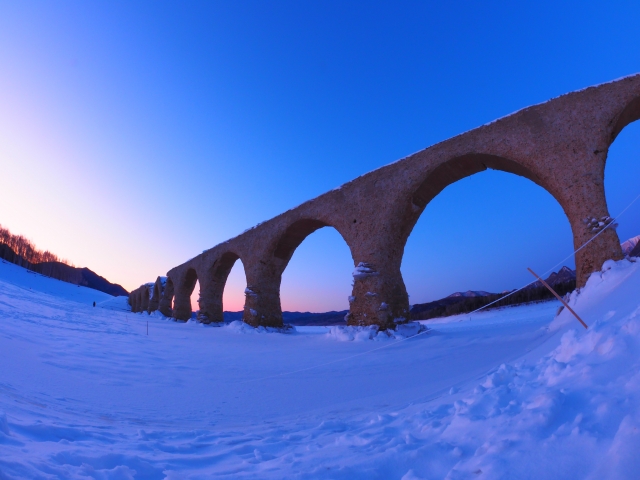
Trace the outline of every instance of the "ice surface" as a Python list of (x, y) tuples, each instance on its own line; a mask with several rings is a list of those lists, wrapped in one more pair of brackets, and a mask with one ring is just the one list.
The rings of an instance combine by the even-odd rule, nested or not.
[[(347, 336), (360, 330), (300, 327), (291, 335), (251, 328), (239, 322), (218, 329), (195, 322), (176, 323), (156, 312), (150, 315), (91, 307), (94, 291), (17, 271), (14, 265), (0, 264), (0, 350), (4, 364), (0, 372), (0, 478), (334, 478), (338, 479), (527, 478), (635, 478), (640, 468), (640, 310), (640, 263), (607, 262), (602, 273), (593, 274), (584, 290), (571, 296), (570, 303), (589, 325), (587, 331), (564, 309), (554, 321), (560, 303), (555, 301), (422, 322), (430, 327), (427, 333), (411, 336), (411, 330), (377, 343), (369, 333), (364, 341), (336, 341), (338, 332)], [(417, 330), (415, 323), (402, 328)]]

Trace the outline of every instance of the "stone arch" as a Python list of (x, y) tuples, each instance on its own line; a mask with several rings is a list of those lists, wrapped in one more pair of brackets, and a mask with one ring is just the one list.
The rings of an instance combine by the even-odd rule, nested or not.
[[(411, 225), (411, 232), (403, 246), (401, 272), (411, 304), (429, 301), (446, 296), (458, 290), (486, 290), (494, 292), (517, 287), (534, 279), (525, 269), (530, 266), (541, 274), (553, 263), (573, 251), (571, 223), (562, 204), (566, 199), (556, 197), (533, 172), (508, 158), (481, 154), (476, 158), (462, 158), (467, 168), (461, 174), (449, 177), (430, 191), (428, 208), (421, 210)], [(454, 166), (461, 157), (453, 157)], [(523, 241), (527, 248), (517, 247)], [(565, 264), (574, 268), (570, 260)], [(440, 174), (438, 180), (442, 181), (444, 176)]]
[(232, 269), (238, 259), (240, 259), (240, 256), (234, 252), (229, 251), (222, 254), (214, 263), (209, 270), (211, 277), (214, 281), (222, 284), (223, 288)]
[(174, 287), (174, 283), (171, 276), (167, 276), (162, 294), (159, 300), (158, 310), (166, 317), (173, 317), (173, 311)]
[(609, 146), (610, 146), (622, 130), (628, 125), (640, 119), (640, 95), (628, 103), (610, 124), (614, 126), (611, 130)]
[(192, 312), (191, 303), (191, 295), (198, 280), (198, 274), (194, 267), (188, 267), (178, 282), (174, 284), (175, 288), (174, 295), (175, 296), (174, 300), (173, 317), (179, 320), (188, 321), (191, 317)]
[[(561, 194), (561, 189), (528, 166), (526, 162), (504, 156), (482, 152), (472, 153), (454, 154), (437, 162), (433, 167), (428, 166), (421, 174), (414, 176), (412, 183), (407, 185), (389, 210), (381, 219), (382, 238), (370, 249), (381, 254), (372, 255), (365, 262), (356, 267), (349, 319), (350, 324), (361, 325), (376, 324), (383, 328), (395, 328), (395, 325), (409, 320), (409, 300), (401, 271), (401, 267), (405, 246), (412, 231), (425, 208), (440, 192), (453, 183), (488, 169), (498, 170), (518, 175), (528, 179), (545, 189), (560, 204), (568, 218), (571, 214), (566, 200)], [(572, 229), (574, 225), (570, 218)]]
[(204, 276), (210, 262), (231, 249), (242, 255), (248, 285), (245, 306), (245, 321), (253, 325), (276, 326), (282, 323), (279, 299), (279, 278), (296, 248), (308, 234), (331, 222), (347, 241), (355, 263), (353, 296), (356, 302), (351, 305), (349, 323), (393, 328), (395, 324), (407, 320), (408, 300), (400, 270), (405, 242), (422, 211), (432, 198), (449, 184), (487, 168), (494, 168), (529, 178), (549, 192), (561, 205), (570, 222), (576, 250), (584, 245), (576, 254), (577, 282), (581, 287), (592, 272), (599, 270), (605, 260), (622, 258), (619, 240), (614, 230), (609, 229), (593, 240), (593, 229), (582, 223), (585, 218), (601, 218), (609, 214), (604, 193), (604, 164), (608, 146), (622, 129), (640, 116), (640, 75), (636, 75), (558, 97), (547, 102), (527, 108), (427, 148), (398, 161), (375, 170), (252, 228), (170, 270), (176, 289), (183, 282), (186, 269), (195, 267)]
[(279, 226), (278, 230), (255, 261), (245, 266), (245, 272), (247, 276), (247, 286), (243, 321), (253, 326), (266, 326), (279, 327), (283, 325), (280, 292), (282, 275), (296, 249), (311, 234), (322, 227), (333, 227), (341, 236), (349, 248), (352, 258), (355, 258), (352, 247), (340, 227), (330, 220), (314, 218), (307, 215), (303, 215), (283, 225)]
[[(605, 149), (602, 153), (603, 162), (602, 163), (602, 178), (610, 181), (612, 170), (607, 170), (610, 159), (611, 148), (618, 139), (621, 133), (631, 124), (636, 122), (640, 123), (640, 95), (628, 102), (620, 111), (608, 124), (613, 126)], [(607, 201), (608, 207), (612, 196), (610, 191), (604, 190), (607, 197)], [(638, 124), (636, 128), (630, 130), (637, 132)], [(618, 211), (613, 211), (612, 215), (618, 214)], [(621, 240), (626, 240), (619, 237), (617, 244)], [(626, 217), (627, 222), (630, 219)], [(603, 181), (603, 189), (605, 185)]]
[[(602, 170), (602, 176), (604, 179), (604, 174), (610, 148), (620, 133), (630, 124), (640, 120), (640, 95), (628, 102), (624, 108), (616, 115), (614, 119), (609, 122), (609, 125), (613, 125), (611, 131), (609, 140), (603, 153), (604, 154), (601, 168)], [(593, 153), (601, 153), (597, 151)]]
[(411, 197), (411, 212), (402, 228), (404, 236), (403, 241), (404, 245), (427, 205), (448, 186), (465, 178), (489, 169), (511, 173), (529, 179), (550, 194), (562, 208), (573, 230), (579, 222), (572, 212), (571, 202), (561, 194), (562, 188), (548, 179), (543, 179), (522, 162), (503, 156), (484, 153), (471, 153), (454, 157), (442, 163), (428, 173), (413, 193)]
[(275, 258), (286, 261), (287, 264), (295, 251), (299, 246), (309, 235), (323, 227), (332, 226), (321, 220), (305, 218), (294, 222), (286, 228), (282, 235), (278, 239), (273, 254)]
[(534, 173), (526, 167), (516, 161), (500, 156), (483, 153), (475, 153), (455, 157), (441, 164), (430, 172), (414, 192), (411, 200), (414, 205), (422, 209), (446, 187), (462, 179), (488, 169), (499, 170), (525, 177), (544, 188), (557, 199), (552, 190)]
[(198, 320), (203, 323), (224, 322), (223, 310), (224, 312), (223, 297), (225, 288), (230, 272), (238, 260), (240, 260), (246, 273), (245, 264), (237, 253), (233, 251), (226, 251), (217, 257), (210, 266), (204, 268), (204, 273), (200, 280), (201, 290), (199, 302), (199, 307)]
[[(579, 208), (579, 200), (571, 197), (563, 192), (562, 184), (552, 174), (543, 178), (527, 166), (525, 162), (498, 155), (482, 153), (473, 153), (454, 157), (442, 163), (428, 173), (411, 196), (412, 209), (402, 229), (403, 230), (403, 247), (427, 204), (448, 186), (462, 179), (488, 169), (498, 170), (524, 177), (532, 181), (541, 187), (553, 197), (562, 208), (570, 224), (574, 240), (574, 248), (581, 246), (585, 240), (583, 217), (580, 213), (583, 209)], [(576, 265), (578, 286), (584, 285), (588, 276), (594, 269), (585, 259), (587, 251), (581, 251), (576, 256)], [(593, 197), (593, 203), (604, 202), (604, 190)], [(599, 241), (605, 241), (604, 234)], [(615, 258), (615, 252), (608, 257)], [(615, 236), (615, 231), (609, 233)], [(595, 185), (601, 189), (602, 185)]]
[(411, 195), (411, 207), (400, 228), (402, 233), (403, 249), (408, 238), (427, 205), (448, 186), (465, 178), (489, 169), (511, 173), (528, 179), (540, 186), (552, 196), (560, 205), (573, 227), (571, 215), (571, 209), (567, 202), (561, 195), (561, 188), (543, 179), (524, 164), (518, 161), (498, 155), (483, 153), (470, 153), (456, 156), (443, 162), (427, 173)]
[[(281, 290), (282, 276), (286, 270), (295, 252), (308, 237), (320, 229), (327, 228), (331, 229), (338, 233), (341, 239), (348, 248), (351, 259), (352, 265), (354, 265), (354, 253), (350, 243), (340, 229), (332, 223), (322, 220), (310, 218), (303, 218), (291, 223), (277, 239), (273, 251), (273, 256), (277, 263), (278, 276), (277, 274), (278, 299), (281, 308)], [(345, 292), (345, 297), (350, 297), (352, 292)]]

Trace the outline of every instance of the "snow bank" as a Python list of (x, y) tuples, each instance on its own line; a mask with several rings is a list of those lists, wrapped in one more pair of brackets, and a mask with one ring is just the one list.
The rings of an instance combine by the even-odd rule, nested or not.
[(131, 307), (128, 302), (129, 297), (125, 296), (119, 296), (117, 297), (113, 297), (107, 300), (97, 303), (97, 307), (98, 307), (110, 310), (130, 312), (131, 311)]
[(227, 331), (235, 333), (246, 334), (282, 333), (286, 333), (288, 334), (297, 332), (294, 326), (287, 324), (283, 328), (265, 327), (262, 326), (258, 327), (253, 327), (242, 321), (236, 320), (221, 327)]
[(625, 261), (606, 262), (602, 271), (592, 275), (584, 288), (571, 297), (572, 306), (590, 325), (586, 331), (564, 310), (553, 323), (551, 330), (574, 325), (563, 333), (552, 351), (532, 364), (526, 361), (502, 365), (491, 372), (471, 391), (460, 395), (435, 409), (427, 409), (411, 415), (411, 433), (426, 443), (431, 442), (458, 459), (446, 478), (469, 478), (481, 474), (486, 478), (605, 478), (636, 479), (640, 468), (640, 388), (640, 264)]
[(417, 322), (409, 322), (409, 323), (398, 325), (395, 331), (389, 330), (379, 331), (377, 326), (368, 326), (364, 327), (350, 326), (334, 326), (328, 327), (329, 331), (326, 333), (326, 337), (339, 341), (363, 341), (372, 340), (376, 341), (393, 340), (399, 340), (411, 337), (427, 331), (427, 326)]
[(430, 334), (416, 335), (416, 325), (401, 326), (394, 338), (410, 338), (373, 346), (365, 340), (383, 340), (375, 329), (302, 327), (293, 335), (267, 335), (238, 321), (220, 328), (166, 321), (160, 314), (141, 315), (92, 307), (89, 303), (46, 294), (0, 279), (0, 348), (7, 368), (0, 369), (0, 478), (172, 478), (454, 479), (484, 478), (636, 479), (640, 466), (640, 265), (627, 260), (606, 263), (569, 302), (590, 327), (586, 331), (565, 309), (554, 319), (559, 301), (493, 310), (442, 321), (429, 321)]

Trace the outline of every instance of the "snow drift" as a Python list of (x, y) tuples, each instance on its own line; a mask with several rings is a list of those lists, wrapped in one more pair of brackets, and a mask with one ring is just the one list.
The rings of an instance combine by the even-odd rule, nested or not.
[(0, 345), (5, 367), (0, 372), (0, 478), (262, 478), (403, 479), (524, 478), (637, 478), (640, 460), (640, 262), (607, 262), (582, 290), (571, 295), (570, 304), (590, 326), (586, 331), (565, 309), (556, 316), (559, 302), (548, 302), (429, 321), (429, 333), (371, 342), (377, 335), (318, 327), (298, 327), (291, 336), (275, 332), (246, 335), (243, 325), (214, 328), (195, 323), (179, 324), (159, 316), (90, 307), (92, 295), (70, 297), (75, 291), (43, 286), (30, 290), (19, 275), (0, 264)]

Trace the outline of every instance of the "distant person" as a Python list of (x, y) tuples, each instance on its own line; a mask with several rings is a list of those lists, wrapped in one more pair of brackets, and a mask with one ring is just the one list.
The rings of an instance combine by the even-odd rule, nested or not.
[(96, 302), (94, 301), (93, 303), (93, 307), (95, 307), (96, 306)]

